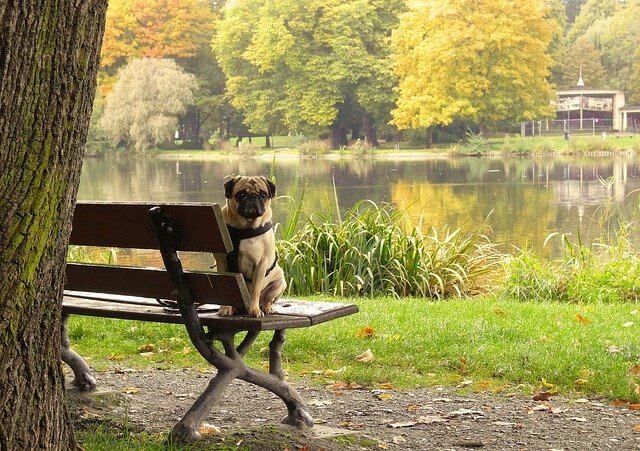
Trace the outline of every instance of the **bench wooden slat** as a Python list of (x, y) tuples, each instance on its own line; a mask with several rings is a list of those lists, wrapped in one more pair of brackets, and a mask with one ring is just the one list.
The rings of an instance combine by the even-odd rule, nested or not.
[(148, 213), (149, 209), (159, 205), (176, 223), (182, 234), (178, 250), (217, 253), (226, 253), (232, 251), (232, 244), (223, 220), (220, 206), (216, 204), (190, 204), (126, 203), (78, 202), (75, 209), (70, 244), (77, 245), (147, 249), (159, 249), (154, 235)]
[[(211, 312), (199, 313), (203, 325), (228, 330), (252, 330), (256, 331), (306, 327), (336, 318), (352, 314), (357, 311), (357, 307), (353, 305), (333, 303), (320, 303), (308, 301), (291, 301), (283, 300), (281, 305), (275, 304), (277, 312), (260, 318), (253, 318), (241, 315), (236, 315), (232, 317), (220, 317), (215, 313)], [(150, 305), (130, 304), (103, 299), (102, 300), (66, 295), (63, 300), (63, 313), (112, 318), (180, 324), (185, 324), (182, 316), (177, 313), (168, 313), (162, 306), (149, 304)], [(280, 314), (277, 308), (281, 308), (284, 313)]]
[[(130, 267), (68, 263), (66, 267), (66, 279), (65, 289), (68, 290), (126, 295), (148, 298), (173, 299), (172, 293), (173, 289), (169, 275), (166, 270), (150, 268)], [(195, 301), (203, 303), (210, 303), (235, 306), (244, 306), (249, 295), (245, 282), (240, 274), (230, 273), (195, 273), (184, 271)]]

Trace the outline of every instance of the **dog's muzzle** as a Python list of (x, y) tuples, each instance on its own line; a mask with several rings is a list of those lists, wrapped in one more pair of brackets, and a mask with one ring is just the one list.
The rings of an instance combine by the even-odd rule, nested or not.
[(238, 213), (242, 216), (246, 218), (253, 219), (257, 218), (263, 215), (265, 211), (264, 203), (257, 194), (251, 194), (246, 196), (239, 202), (238, 209)]

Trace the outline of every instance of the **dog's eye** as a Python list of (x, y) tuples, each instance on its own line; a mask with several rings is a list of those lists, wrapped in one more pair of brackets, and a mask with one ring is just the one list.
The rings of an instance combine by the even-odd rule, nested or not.
[(267, 198), (267, 193), (266, 193), (263, 191), (261, 191), (259, 196), (260, 196), (261, 199), (263, 199)]
[(241, 200), (245, 198), (246, 197), (246, 193), (244, 192), (240, 192), (236, 194), (236, 198), (237, 200)]

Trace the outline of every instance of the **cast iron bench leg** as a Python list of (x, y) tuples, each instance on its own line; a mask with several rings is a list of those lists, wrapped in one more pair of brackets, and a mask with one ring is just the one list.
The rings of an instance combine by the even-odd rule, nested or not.
[(72, 370), (74, 374), (74, 379), (72, 383), (82, 391), (93, 391), (96, 387), (96, 380), (85, 360), (77, 353), (70, 348), (70, 344), (68, 336), (68, 330), (67, 323), (69, 315), (63, 314), (62, 318), (61, 339), (61, 358)]
[(218, 368), (218, 372), (204, 391), (184, 416), (174, 427), (171, 433), (171, 439), (180, 442), (191, 442), (200, 438), (198, 431), (200, 425), (210, 411), (214, 403), (219, 400), (227, 386), (236, 378), (265, 388), (280, 397), (288, 408), (288, 416), (283, 419), (283, 423), (298, 427), (313, 427), (313, 418), (306, 412), (303, 400), (296, 390), (285, 381), (282, 369), (281, 357), (284, 340), (284, 330), (277, 330), (270, 344), (270, 374), (247, 367), (242, 358), (259, 333), (250, 331), (236, 348), (234, 341), (235, 333), (221, 333), (211, 336), (216, 340), (221, 342), (225, 350), (225, 356), (231, 359), (231, 363), (225, 367)]

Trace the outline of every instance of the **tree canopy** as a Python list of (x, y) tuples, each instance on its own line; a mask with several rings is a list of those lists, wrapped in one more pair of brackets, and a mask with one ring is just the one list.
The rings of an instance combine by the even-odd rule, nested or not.
[(106, 105), (101, 123), (111, 141), (115, 144), (122, 142), (126, 147), (133, 148), (140, 152), (151, 146), (161, 144), (172, 140), (178, 127), (178, 116), (185, 113), (187, 105), (193, 101), (193, 91), (196, 87), (194, 76), (187, 73), (172, 60), (144, 58), (133, 60), (120, 70), (118, 78), (113, 90), (106, 99)]
[(460, 0), (435, 0), (424, 4), (403, 15), (399, 26), (393, 35), (393, 47), (395, 54), (395, 71), (400, 79), (398, 88), (399, 100), (393, 114), (393, 123), (400, 128), (430, 127), (439, 124), (450, 124), (455, 118), (468, 118), (486, 126), (507, 120), (513, 121), (537, 119), (551, 115), (550, 101), (553, 97), (553, 90), (548, 81), (552, 61), (547, 52), (556, 27), (555, 20), (548, 18), (548, 10), (537, 0), (513, 2), (502, 0), (471, 2)]
[(393, 75), (389, 66), (388, 37), (398, 22), (398, 15), (404, 8), (403, 0), (358, 0), (347, 2), (336, 0), (238, 0), (229, 5), (219, 25), (213, 46), (220, 64), (227, 77), (227, 88), (232, 104), (244, 112), (247, 123), (252, 131), (276, 131), (279, 127), (300, 131), (318, 131), (329, 127), (346, 126), (350, 120), (367, 114), (373, 120), (384, 120), (393, 102)]
[(194, 57), (199, 49), (208, 46), (213, 31), (214, 15), (206, 0), (110, 0), (107, 14), (105, 35), (101, 55), (101, 63), (103, 67), (120, 66), (125, 63), (127, 58), (135, 57), (164, 58), (187, 58)]

